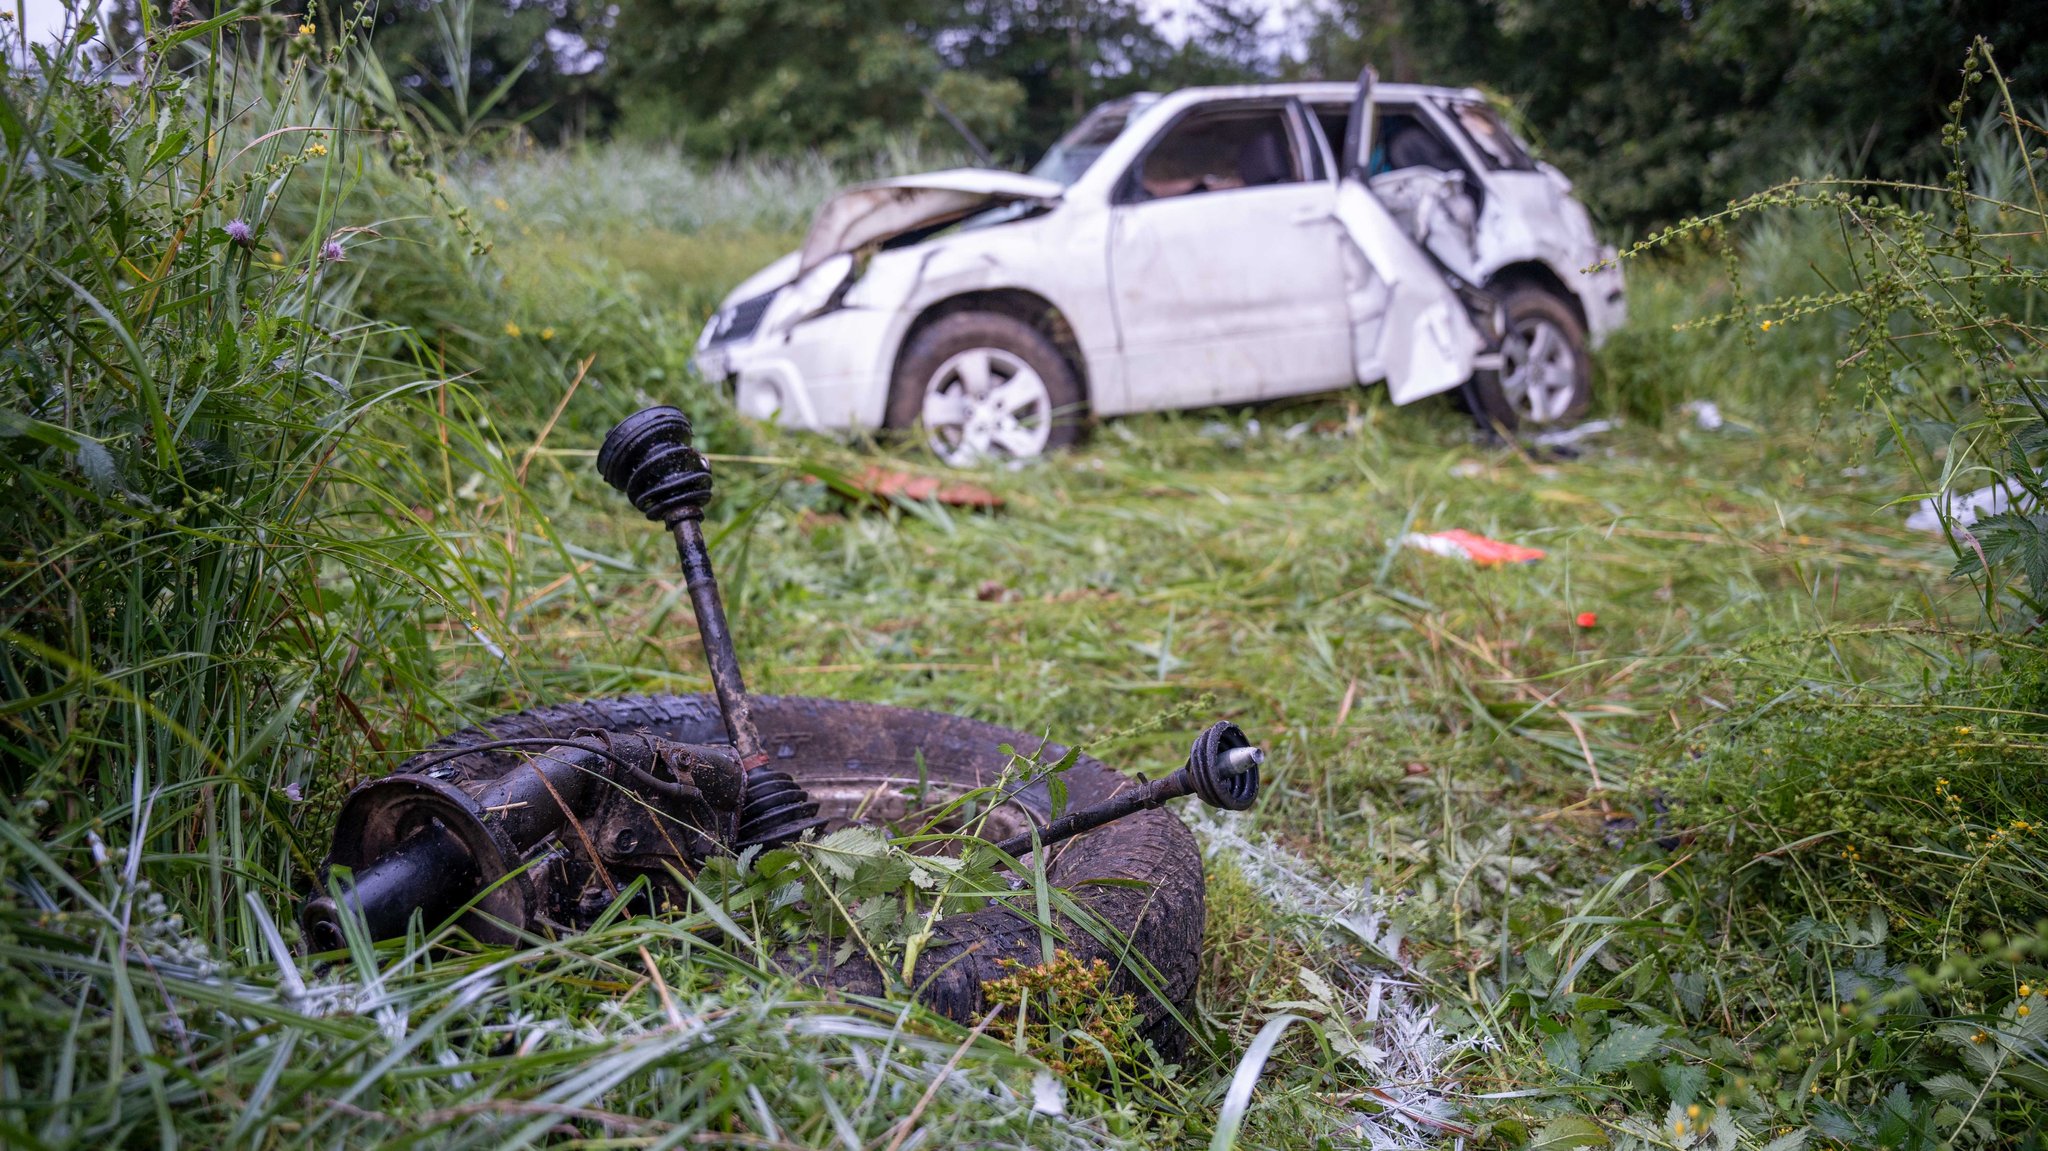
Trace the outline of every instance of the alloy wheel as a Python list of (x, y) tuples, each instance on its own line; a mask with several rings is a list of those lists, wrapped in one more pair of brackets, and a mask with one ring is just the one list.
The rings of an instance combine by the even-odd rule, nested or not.
[(1044, 452), (1053, 426), (1053, 402), (1045, 381), (1021, 356), (1001, 348), (985, 347), (966, 349), (943, 362), (926, 383), (921, 415), (930, 449), (947, 464), (958, 467), (1001, 458), (1020, 460), (1036, 457)]
[(1523, 424), (1549, 424), (1565, 418), (1576, 397), (1580, 375), (1578, 353), (1569, 334), (1550, 318), (1538, 315), (1516, 320), (1501, 345), (1501, 389)]

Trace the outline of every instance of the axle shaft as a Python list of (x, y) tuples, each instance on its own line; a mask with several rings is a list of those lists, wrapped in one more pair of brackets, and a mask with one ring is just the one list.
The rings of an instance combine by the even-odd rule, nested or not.
[(1255, 801), (1259, 788), (1259, 768), (1264, 762), (1264, 751), (1251, 744), (1234, 722), (1220, 721), (1196, 739), (1186, 764), (1167, 777), (1143, 783), (1093, 807), (1065, 814), (1039, 829), (1014, 836), (997, 844), (999, 850), (1018, 859), (1032, 850), (1047, 847), (1139, 811), (1157, 807), (1184, 795), (1197, 794), (1208, 804), (1229, 810), (1245, 810)]
[(710, 465), (693, 446), (689, 418), (671, 406), (646, 408), (618, 424), (603, 442), (596, 461), (601, 474), (650, 519), (667, 523), (674, 537), (712, 682), (726, 730), (745, 772), (741, 801), (723, 838), (737, 849), (757, 843), (772, 844), (794, 839), (826, 822), (817, 815), (818, 807), (787, 773), (770, 768), (756, 726), (702, 527), (704, 508), (713, 494)]

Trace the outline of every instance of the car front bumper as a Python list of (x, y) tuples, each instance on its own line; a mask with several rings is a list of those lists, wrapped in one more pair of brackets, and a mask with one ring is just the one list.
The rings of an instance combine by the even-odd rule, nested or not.
[(878, 427), (883, 423), (892, 360), (889, 316), (871, 310), (841, 309), (742, 341), (709, 343), (698, 350), (693, 363), (706, 380), (729, 383), (737, 410), (743, 417), (796, 429), (825, 432)]

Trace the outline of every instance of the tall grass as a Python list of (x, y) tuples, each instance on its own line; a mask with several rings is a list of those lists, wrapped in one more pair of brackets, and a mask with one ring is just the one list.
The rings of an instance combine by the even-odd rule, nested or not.
[[(1455, 416), (1346, 396), (1238, 412), (1123, 420), (1045, 467), (982, 477), (1008, 501), (1000, 515), (852, 501), (816, 480), (866, 465), (844, 448), (727, 421), (685, 364), (704, 307), (795, 239), (808, 205), (847, 174), (812, 164), (701, 169), (627, 146), (535, 154), (472, 124), (458, 152), (334, 29), (241, 12), (209, 25), (150, 29), (129, 87), (93, 79), (81, 39), (0, 87), (0, 381), (0, 566), (0, 1144), (808, 1146), (1419, 1145), (1582, 1146), (2015, 1145), (2038, 1123), (2043, 1037), (2039, 911), (2041, 807), (2039, 664), (2028, 633), (1990, 634), (1941, 541), (1904, 531), (1890, 500), (1967, 478), (2007, 416), (1989, 362), (1862, 376), (1870, 332), (1917, 333), (1903, 317), (1873, 329), (1856, 299), (1798, 305), (1869, 267), (1828, 204), (1714, 226), (1705, 254), (1631, 279), (1637, 320), (1601, 362), (1627, 426), (1574, 466), (1468, 443)], [(589, 933), (508, 950), (415, 936), (316, 971), (293, 958), (291, 917), (344, 788), (462, 721), (561, 695), (703, 686), (665, 542), (591, 478), (586, 457), (612, 419), (647, 401), (682, 403), (747, 460), (721, 461), (717, 551), (755, 687), (935, 707), (1044, 731), (1133, 767), (1171, 766), (1210, 698), (1272, 749), (1268, 797), (1244, 821), (1202, 824), (1212, 879), (1198, 1043), (1177, 1069), (1131, 1051), (1126, 1075), (1058, 1078), (1020, 1025), (1003, 1044), (898, 1003), (823, 1002), (717, 942), (715, 913), (608, 919)], [(1404, 531), (1460, 526), (1549, 548), (1541, 565), (1483, 572), (1400, 549)], [(2039, 226), (2008, 217), (1974, 225), (1992, 258), (1937, 256), (1931, 270), (2038, 271)], [(1922, 386), (1956, 418), (1873, 446), (1863, 433)], [(1746, 425), (1714, 434), (1671, 416), (1682, 399), (1716, 399)], [(1989, 301), (2036, 332), (2038, 285)], [(1940, 190), (1886, 193), (1915, 212), (1943, 208)], [(1991, 166), (1971, 151), (1972, 197), (1990, 197)], [(1936, 301), (1970, 287), (1919, 279)]]

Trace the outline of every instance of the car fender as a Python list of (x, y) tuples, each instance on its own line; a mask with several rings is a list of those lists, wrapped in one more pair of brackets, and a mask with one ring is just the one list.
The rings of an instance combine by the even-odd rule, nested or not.
[(1595, 346), (1625, 318), (1624, 283), (1612, 248), (1599, 244), (1585, 207), (1560, 189), (1561, 179), (1541, 170), (1536, 173), (1492, 173), (1488, 181), (1489, 202), (1480, 219), (1477, 240), (1478, 272), (1483, 282), (1492, 280), (1501, 270), (1519, 264), (1538, 264), (1548, 269), (1576, 298)]
[[(1084, 219), (1058, 219), (1067, 213), (1054, 213), (1031, 221), (956, 234), (924, 244), (878, 253), (845, 296), (845, 305), (888, 317), (872, 373), (882, 385), (872, 390), (859, 416), (871, 426), (879, 426), (884, 418), (888, 387), (905, 344), (917, 322), (934, 308), (963, 296), (994, 292), (1022, 292), (1045, 300), (1067, 321), (1082, 359), (1091, 409), (1105, 415), (1124, 409), (1124, 390), (1099, 229)], [(1087, 235), (1098, 237), (1091, 249)]]

